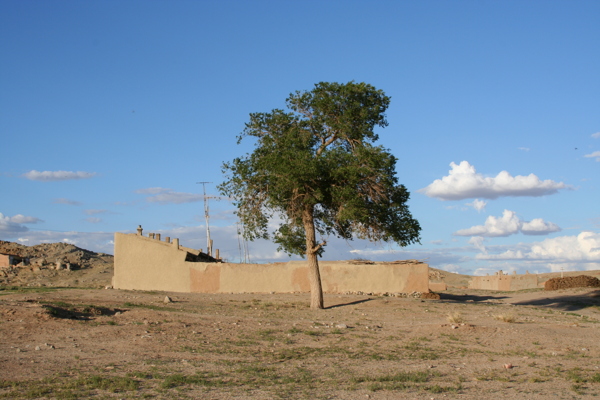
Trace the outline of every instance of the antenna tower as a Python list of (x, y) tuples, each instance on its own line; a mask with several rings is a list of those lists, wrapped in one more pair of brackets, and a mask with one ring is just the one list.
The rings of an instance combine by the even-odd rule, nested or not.
[(211, 182), (197, 182), (197, 184), (202, 184), (203, 188), (203, 192), (204, 206), (206, 224), (207, 238), (207, 250), (206, 254), (207, 254), (212, 257), (212, 241), (210, 237), (209, 220), (209, 211), (208, 196), (207, 198), (206, 193), (205, 184), (213, 183)]

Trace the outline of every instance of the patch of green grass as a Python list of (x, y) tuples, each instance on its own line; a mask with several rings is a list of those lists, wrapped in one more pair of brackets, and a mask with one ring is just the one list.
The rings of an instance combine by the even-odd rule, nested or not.
[(354, 383), (369, 382), (407, 382), (418, 383), (427, 382), (429, 375), (427, 372), (416, 371), (414, 372), (400, 372), (392, 375), (370, 376), (355, 377), (351, 379)]
[(315, 348), (303, 346), (304, 347), (284, 348), (279, 350), (272, 353), (267, 353), (267, 355), (270, 355), (276, 359), (282, 360), (305, 359), (311, 357), (315, 353), (319, 352), (321, 350)]
[(97, 375), (86, 377), (82, 377), (75, 380), (71, 389), (82, 388), (90, 390), (98, 389), (108, 391), (114, 393), (128, 391), (136, 391), (139, 387), (139, 383), (135, 380), (129, 377), (106, 377)]
[(101, 396), (103, 392), (118, 393), (133, 392), (139, 390), (139, 382), (130, 377), (108, 376), (90, 375), (92, 376), (81, 376), (74, 379), (69, 376), (58, 375), (40, 380), (3, 383), (1, 389), (13, 388), (13, 391), (3, 393), (0, 398), (16, 399), (21, 398), (27, 399), (40, 398), (73, 399), (87, 398), (92, 397)]
[(483, 373), (476, 376), (475, 377), (476, 380), (481, 381), (493, 381), (506, 382), (510, 382), (510, 377), (505, 374), (501, 374), (495, 371), (487, 371)]
[(323, 334), (324, 333), (317, 331), (307, 330), (303, 333), (309, 336), (322, 336)]
[(583, 388), (583, 386), (579, 384), (574, 384), (572, 385), (571, 386), (571, 390), (577, 394), (578, 395), (582, 395), (584, 394), (582, 390)]
[(165, 378), (161, 384), (161, 388), (168, 389), (183, 386), (189, 385), (208, 386), (220, 386), (224, 383), (220, 379), (215, 380), (202, 376), (198, 374), (194, 375), (186, 375), (178, 373), (169, 375)]
[(123, 306), (125, 307), (138, 308), (143, 308), (158, 311), (178, 311), (178, 309), (167, 307), (160, 306), (149, 304), (133, 303), (129, 302), (125, 302)]
[(547, 380), (543, 378), (538, 376), (539, 377), (532, 377), (528, 379), (528, 382), (533, 383), (537, 383), (546, 382)]
[(454, 341), (458, 341), (460, 339), (454, 335), (442, 333), (443, 334), (440, 334), (441, 337), (445, 337), (450, 340)]
[(68, 287), (49, 287), (45, 286), (35, 287), (6, 286), (0, 286), (0, 295), (6, 295), (14, 293), (41, 293), (57, 291), (61, 290), (72, 289)]
[(456, 391), (459, 384), (455, 387), (442, 387), (438, 385), (429, 386), (423, 384), (429, 381), (432, 375), (425, 371), (413, 371), (409, 372), (401, 372), (391, 375), (369, 376), (360, 376), (351, 378), (351, 383), (355, 385), (366, 384), (366, 388), (371, 391), (389, 390), (396, 391), (416, 388), (435, 393), (440, 393), (448, 391)]
[(424, 391), (437, 394), (441, 393), (452, 392), (457, 392), (461, 390), (462, 389), (462, 385), (458, 382), (456, 386), (441, 386), (437, 384), (430, 386), (425, 385), (421, 387)]
[(279, 333), (279, 332), (273, 329), (267, 329), (263, 330), (259, 330), (256, 335), (261, 339), (263, 340), (272, 341), (276, 340), (275, 334)]

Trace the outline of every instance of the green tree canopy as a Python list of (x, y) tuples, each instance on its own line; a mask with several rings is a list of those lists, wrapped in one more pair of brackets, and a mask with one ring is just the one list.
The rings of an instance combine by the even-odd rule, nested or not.
[(388, 126), (385, 113), (391, 98), (369, 84), (350, 82), (345, 84), (320, 82), (312, 90), (292, 93), (286, 101), (288, 111), (277, 109), (267, 113), (252, 113), (237, 143), (247, 136), (256, 138), (254, 151), (223, 165), (227, 180), (219, 186), (222, 194), (231, 197), (238, 209), (237, 213), (245, 227), (246, 239), (269, 238), (268, 222), (275, 214), (285, 220), (271, 237), (286, 253), (306, 256), (309, 264), (311, 288), (311, 308), (324, 308), (317, 256), (323, 253), (326, 241), (316, 239), (316, 234), (325, 237), (332, 235), (349, 240), (355, 237), (375, 241), (392, 241), (405, 246), (419, 241), (420, 225), (412, 216), (407, 205), (410, 193), (398, 182), (395, 169), (396, 159), (387, 149), (373, 144), (379, 139), (373, 128)]

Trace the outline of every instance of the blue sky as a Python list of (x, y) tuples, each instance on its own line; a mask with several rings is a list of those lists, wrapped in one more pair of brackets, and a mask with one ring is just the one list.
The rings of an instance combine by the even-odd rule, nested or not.
[[(252, 142), (235, 143), (250, 113), (284, 107), (284, 99), (295, 90), (309, 90), (319, 81), (368, 82), (392, 97), (387, 128), (379, 130), (380, 142), (397, 157), (398, 178), (411, 192), (410, 209), (423, 226), (421, 243), (401, 249), (393, 245), (330, 239), (323, 259), (424, 260), (432, 266), (456, 272), (482, 274), (498, 270), (523, 272), (600, 269), (600, 27), (600, 1), (581, 1), (58, 1), (0, 1), (0, 126), (2, 154), (0, 158), (0, 239), (28, 244), (64, 241), (92, 250), (112, 253), (113, 232), (134, 232), (139, 223), (148, 231), (179, 238), (188, 247), (207, 248), (201, 181), (214, 182), (206, 186), (209, 196), (217, 196), (216, 184), (222, 182), (221, 164), (252, 150)], [(222, 256), (234, 263), (241, 259), (233, 206), (225, 199), (210, 199), (211, 235)], [(287, 261), (269, 242), (249, 243), (251, 262)]]

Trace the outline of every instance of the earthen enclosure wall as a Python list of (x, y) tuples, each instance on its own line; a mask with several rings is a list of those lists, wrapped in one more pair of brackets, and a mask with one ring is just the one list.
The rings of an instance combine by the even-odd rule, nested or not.
[[(178, 242), (168, 243), (140, 235), (115, 233), (115, 264), (113, 280), (113, 287), (118, 289), (155, 290), (182, 292), (217, 293), (235, 293), (306, 292), (310, 291), (306, 261), (291, 261), (286, 263), (252, 264), (195, 262), (185, 261), (187, 253), (197, 251), (179, 246)], [(428, 265), (423, 263), (397, 263), (353, 264), (341, 261), (330, 262), (319, 261), (323, 288), (326, 293), (364, 292), (379, 293), (429, 292)]]
[(492, 276), (481, 276), (473, 277), (469, 284), (469, 289), (495, 290), (500, 291), (511, 291), (536, 288), (541, 287), (541, 283), (538, 280), (538, 276), (533, 274), (517, 275), (504, 275), (501, 270), (500, 272)]

